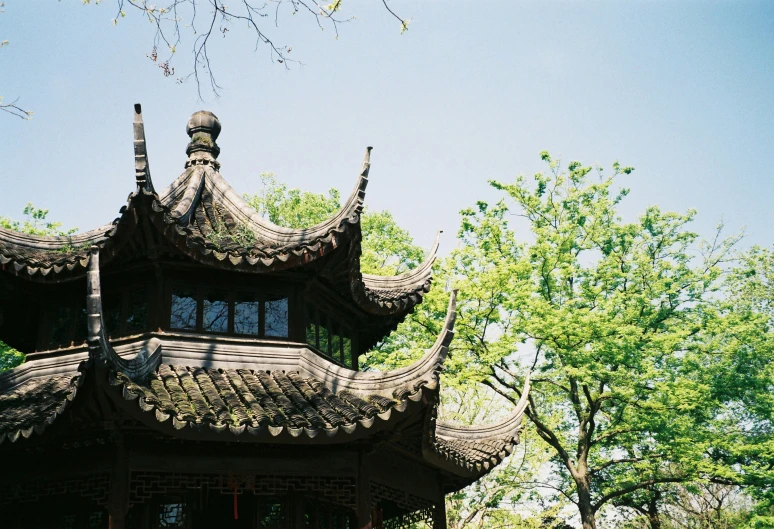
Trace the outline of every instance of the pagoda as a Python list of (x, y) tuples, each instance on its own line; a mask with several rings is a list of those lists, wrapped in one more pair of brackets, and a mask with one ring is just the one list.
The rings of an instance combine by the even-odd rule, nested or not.
[(440, 373), (453, 335), (456, 293), (451, 293), (446, 319), (435, 342), (414, 365), (385, 372), (358, 371), (358, 359), (395, 329), (429, 291), (438, 241), (420, 267), (391, 278), (360, 273), (361, 219), (370, 166), (370, 146), (352, 193), (335, 216), (311, 228), (289, 229), (271, 224), (247, 204), (221, 177), (217, 139), (222, 125), (210, 111), (196, 112), (187, 123), (188, 145), (184, 172), (165, 189), (157, 191), (151, 178), (140, 105), (134, 105), (135, 188), (113, 223), (70, 237), (43, 237), (0, 229), (0, 340), (27, 354), (27, 362), (0, 375), (0, 517), (3, 529), (340, 529), (446, 527), (444, 495), (471, 484), (501, 462), (518, 442), (529, 382), (511, 415), (498, 424), (464, 428), (437, 421)]

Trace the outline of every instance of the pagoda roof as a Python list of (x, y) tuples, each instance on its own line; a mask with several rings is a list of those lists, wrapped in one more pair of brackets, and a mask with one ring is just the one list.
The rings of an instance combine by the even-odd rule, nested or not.
[(243, 199), (222, 177), (216, 157), (219, 150), (215, 142), (221, 125), (210, 112), (196, 112), (189, 122), (187, 130), (192, 139), (184, 172), (162, 191), (157, 192), (150, 177), (141, 109), (135, 105), (135, 134), (136, 188), (113, 222), (80, 234), (56, 237), (27, 234), (0, 228), (0, 269), (33, 281), (66, 281), (85, 276), (89, 263), (90, 249), (95, 246), (101, 250), (103, 263), (108, 263), (130, 245), (130, 238), (144, 218), (156, 229), (166, 244), (199, 263), (221, 269), (252, 273), (264, 273), (297, 268), (327, 256), (341, 247), (346, 254), (351, 294), (362, 310), (376, 314), (405, 314), (415, 306), (429, 290), (432, 279), (432, 267), (438, 247), (437, 240), (424, 262), (416, 268), (398, 276), (380, 276), (360, 273), (361, 218), (370, 168), (371, 146), (367, 150), (353, 190), (338, 212), (325, 221), (310, 227), (297, 229), (278, 226), (264, 218)]
[(305, 266), (336, 251), (335, 266), (345, 268), (348, 289), (361, 309), (372, 314), (405, 316), (430, 288), (432, 266), (438, 247), (437, 238), (427, 259), (416, 269), (390, 278), (360, 272), (361, 216), (370, 167), (369, 147), (353, 191), (338, 213), (325, 221), (307, 229), (288, 229), (271, 224), (250, 207), (220, 175), (216, 142), (221, 123), (209, 112), (196, 112), (188, 123), (188, 158), (184, 173), (161, 192), (156, 192), (151, 177), (139, 104), (135, 108), (135, 190), (113, 223), (73, 237), (40, 237), (0, 229), (0, 268), (33, 281), (65, 281), (85, 277), (89, 344), (28, 355), (27, 362), (0, 375), (0, 444), (19, 442), (42, 433), (74, 404), (98, 398), (101, 406), (109, 405), (146, 427), (173, 438), (280, 444), (341, 444), (374, 438), (379, 431), (397, 431), (421, 424), (421, 454), (425, 462), (453, 477), (454, 486), (472, 481), (500, 463), (518, 442), (529, 389), (529, 379), (511, 416), (497, 425), (462, 427), (436, 421), (440, 388), (440, 374), (454, 334), (456, 292), (452, 292), (444, 324), (434, 344), (413, 365), (383, 372), (359, 372), (337, 364), (297, 342), (170, 332), (152, 332), (108, 341), (102, 311), (101, 265), (121, 258), (134, 247), (133, 232), (147, 239), (149, 231), (188, 258), (211, 267), (249, 273), (265, 273)]

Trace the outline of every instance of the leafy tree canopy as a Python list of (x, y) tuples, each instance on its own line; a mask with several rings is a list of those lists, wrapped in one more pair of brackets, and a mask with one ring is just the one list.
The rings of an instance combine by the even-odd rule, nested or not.
[[(326, 195), (302, 191), (288, 186), (278, 181), (273, 173), (261, 173), (263, 188), (258, 194), (244, 194), (245, 200), (264, 217), (278, 225), (293, 228), (306, 228), (324, 221), (339, 211), (341, 207), (341, 198), (338, 190), (330, 189)], [(361, 257), (361, 270), (366, 273), (385, 275), (399, 274), (417, 266), (424, 259), (425, 251), (414, 243), (408, 231), (400, 227), (388, 211), (372, 212), (366, 208), (361, 219), (361, 226), (363, 237), (363, 253)]]
[[(696, 212), (672, 213), (650, 206), (635, 221), (624, 222), (619, 207), (629, 192), (617, 183), (633, 169), (615, 164), (611, 175), (573, 161), (566, 168), (543, 152), (549, 171), (509, 183), (491, 182), (505, 197), (496, 204), (482, 202), (463, 212), (460, 245), (440, 268), (460, 291), (457, 330), (447, 377), (466, 383), (476, 379), (515, 402), (527, 370), (533, 370), (533, 387), (527, 414), (538, 435), (553, 451), (550, 482), (561, 498), (574, 504), (585, 528), (593, 528), (602, 509), (632, 495), (664, 485), (718, 477), (735, 481), (735, 472), (711, 456), (723, 446), (723, 429), (733, 416), (730, 395), (711, 385), (706, 369), (732, 361), (734, 351), (712, 347), (712, 337), (722, 334), (729, 323), (717, 312), (717, 300), (722, 297), (724, 270), (737, 237), (704, 242), (689, 228)], [(431, 329), (414, 321), (412, 330)], [(424, 317), (421, 309), (414, 320)]]
[(23, 363), (25, 359), (25, 355), (21, 352), (11, 347), (1, 340), (0, 341), (0, 373), (9, 369), (11, 369)]
[(25, 233), (34, 235), (47, 236), (68, 236), (77, 232), (77, 228), (73, 228), (68, 230), (62, 230), (62, 222), (47, 221), (49, 210), (37, 208), (31, 203), (28, 203), (23, 210), (24, 220), (20, 221), (14, 220), (8, 217), (0, 216), (0, 227)]

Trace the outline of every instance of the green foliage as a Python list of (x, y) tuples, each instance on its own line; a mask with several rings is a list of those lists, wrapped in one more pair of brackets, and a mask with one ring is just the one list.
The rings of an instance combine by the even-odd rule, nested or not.
[(774, 248), (763, 248), (759, 246), (755, 246), (740, 257), (728, 280), (728, 291), (736, 310), (741, 310), (762, 315), (767, 317), (769, 325), (774, 325)]
[(61, 229), (63, 223), (47, 221), (49, 210), (37, 208), (30, 202), (24, 208), (23, 213), (26, 218), (22, 221), (17, 221), (7, 217), (0, 216), (0, 227), (28, 234), (43, 236), (69, 236), (77, 232), (77, 228), (66, 230)]
[(423, 260), (426, 254), (425, 250), (414, 244), (412, 238), (407, 231), (399, 226), (389, 211), (371, 212), (367, 210), (362, 216), (361, 225), (363, 236), (363, 253), (361, 257), (361, 270), (365, 273), (370, 273), (380, 275), (395, 275), (403, 273), (419, 265)]
[(263, 187), (262, 191), (253, 195), (244, 194), (244, 198), (249, 205), (274, 224), (290, 228), (307, 228), (324, 221), (340, 209), (340, 193), (335, 189), (330, 189), (327, 195), (305, 192), (295, 188), (289, 189), (287, 185), (278, 181), (273, 172), (263, 172), (260, 176)]
[(456, 334), (447, 378), (456, 378), (461, 385), (476, 379), (516, 401), (527, 369), (533, 369), (532, 402), (527, 414), (541, 439), (554, 451), (550, 467), (560, 490), (577, 505), (585, 527), (594, 527), (596, 513), (606, 504), (652, 485), (685, 481), (712, 474), (731, 476), (732, 470), (706, 456), (718, 443), (719, 422), (728, 408), (727, 395), (713, 391), (702, 369), (711, 364), (707, 337), (722, 325), (713, 307), (722, 287), (723, 265), (737, 238), (719, 239), (705, 246), (689, 228), (696, 212), (672, 213), (651, 205), (634, 223), (621, 220), (618, 207), (629, 191), (618, 186), (618, 178), (633, 171), (616, 163), (611, 176), (574, 161), (563, 171), (560, 162), (541, 152), (550, 172), (510, 183), (490, 182), (506, 196), (496, 204), (481, 202), (462, 212), (461, 243), (444, 265), (447, 275), (460, 290)]
[[(274, 224), (291, 228), (307, 228), (324, 221), (337, 213), (341, 208), (340, 192), (335, 189), (330, 189), (327, 195), (301, 191), (278, 181), (273, 173), (265, 172), (260, 175), (263, 186), (262, 192), (253, 195), (245, 194), (244, 197), (248, 204)], [(416, 266), (422, 261), (425, 251), (415, 244), (407, 231), (399, 227), (392, 215), (388, 211), (372, 212), (365, 210), (361, 219), (361, 226), (363, 237), (363, 253), (361, 257), (361, 270), (365, 273), (373, 273), (379, 275), (395, 275), (406, 271)]]
[(208, 241), (215, 245), (219, 249), (223, 249), (228, 246), (235, 244), (240, 247), (249, 247), (255, 244), (256, 238), (255, 233), (245, 224), (238, 224), (235, 229), (229, 231), (225, 226), (221, 226), (209, 232), (206, 237)]
[(762, 248), (756, 246), (741, 255), (735, 266), (728, 274), (724, 296), (716, 305), (716, 326), (706, 342), (707, 350), (714, 353), (702, 367), (705, 383), (727, 403), (728, 414), (718, 421), (723, 434), (713, 453), (715, 458), (740, 471), (736, 479), (758, 503), (748, 523), (748, 527), (774, 527), (774, 326), (774, 248)]
[(1, 340), (0, 341), (0, 373), (9, 369), (11, 369), (19, 365), (24, 362), (25, 358), (24, 354), (8, 345)]

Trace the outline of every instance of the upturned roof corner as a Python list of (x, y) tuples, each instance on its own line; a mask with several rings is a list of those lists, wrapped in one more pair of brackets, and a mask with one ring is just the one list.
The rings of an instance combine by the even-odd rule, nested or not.
[(130, 380), (143, 380), (158, 369), (162, 358), (160, 341), (156, 338), (150, 339), (131, 360), (127, 360), (118, 355), (111, 345), (107, 337), (102, 305), (101, 279), (99, 265), (99, 250), (98, 246), (91, 246), (90, 251), (90, 259), (87, 274), (87, 295), (86, 306), (88, 330), (89, 357), (91, 361), (102, 365), (106, 365), (110, 370), (123, 372)]
[[(459, 476), (478, 478), (491, 470), (511, 454), (520, 440), (520, 435), (523, 429), (523, 418), (529, 403), (530, 381), (531, 375), (528, 371), (519, 399), (511, 413), (500, 422), (490, 425), (480, 425), (464, 426), (441, 422), (436, 422), (435, 427), (428, 430), (429, 434), (423, 445), (423, 454), (426, 459)], [(429, 418), (435, 423), (435, 414)]]
[(135, 165), (137, 191), (154, 192), (149, 165), (141, 105), (138, 103), (134, 105), (134, 121), (133, 125), (134, 133), (134, 143)]

